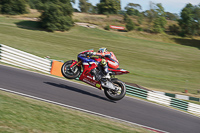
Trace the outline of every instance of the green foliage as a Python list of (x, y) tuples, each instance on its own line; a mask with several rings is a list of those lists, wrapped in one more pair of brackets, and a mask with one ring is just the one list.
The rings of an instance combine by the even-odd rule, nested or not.
[(0, 13), (5, 14), (14, 15), (27, 13), (28, 12), (26, 8), (26, 4), (25, 0), (0, 0)]
[(153, 22), (153, 31), (157, 33), (164, 32), (165, 28), (165, 26), (167, 23), (165, 16), (166, 16), (165, 13), (164, 9), (161, 4), (161, 3), (156, 4), (151, 2), (150, 3), (150, 10), (145, 10), (147, 11), (143, 12), (143, 15), (147, 17), (148, 18), (149, 32), (151, 29), (151, 25)]
[(125, 25), (128, 32), (129, 31), (136, 29), (135, 28), (135, 24), (134, 23), (127, 14), (126, 12), (124, 15), (124, 19), (123, 17), (125, 23), (127, 24)]
[(118, 14), (123, 15), (127, 12), (123, 10), (119, 10), (118, 13)]
[(97, 6), (93, 6), (91, 3), (91, 7), (89, 9), (89, 13), (92, 13), (97, 14), (98, 13), (97, 8)]
[(134, 15), (139, 16), (140, 12), (136, 9), (130, 8), (128, 8), (126, 12), (127, 12), (128, 15)]
[(141, 10), (142, 9), (141, 5), (133, 3), (128, 3), (126, 7), (125, 8), (126, 10), (130, 8)]
[[(128, 15), (134, 15), (139, 16), (140, 12), (138, 11), (141, 10), (142, 9), (141, 5), (132, 3), (128, 3), (130, 4), (127, 4), (126, 8), (125, 6), (126, 12)], [(139, 9), (140, 10), (138, 10), (138, 9)]]
[(137, 19), (138, 24), (142, 24), (144, 16), (141, 14), (140, 13)]
[(174, 25), (170, 25), (169, 28), (170, 33), (176, 35), (180, 35), (180, 27), (178, 25), (172, 24)]
[(85, 12), (88, 13), (90, 9), (91, 7), (92, 9), (92, 4), (87, 1), (89, 0), (79, 0), (79, 7), (81, 11), (81, 12)]
[(199, 33), (200, 27), (200, 5), (198, 6), (193, 6), (193, 5), (189, 3), (189, 5), (188, 3), (184, 9), (183, 7), (183, 10), (181, 12), (181, 19), (179, 21), (179, 26), (181, 27), (182, 31), (183, 34), (193, 35), (192, 36)]
[(142, 27), (138, 27), (137, 30), (139, 31), (143, 31), (143, 28)]
[(126, 24), (129, 18), (128, 14), (126, 13), (125, 12), (123, 19)]
[[(55, 30), (64, 31), (71, 29), (69, 28), (73, 25), (72, 16), (71, 18), (73, 10), (72, 6), (70, 2), (70, 0), (59, 0), (53, 1), (55, 0), (49, 0), (48, 2), (44, 2), (40, 7), (40, 9), (42, 13), (40, 17), (42, 25), (42, 27), (49, 31), (57, 31)], [(45, 0), (41, 0), (43, 1)]]
[(151, 10), (145, 10), (147, 11), (143, 12), (143, 15), (147, 18), (148, 26), (148, 30), (146, 31), (150, 31), (151, 29), (151, 25), (154, 20), (156, 16), (156, 11), (153, 9), (149, 9)]
[(126, 27), (127, 31), (130, 31), (135, 29), (135, 25), (133, 21), (129, 18), (128, 17)]
[(78, 9), (74, 8), (74, 12), (80, 12)]
[(100, 0), (100, 2), (101, 3), (97, 4), (98, 12), (99, 14), (103, 14), (107, 13), (112, 14), (117, 14), (120, 9), (121, 9), (121, 5), (120, 0)]
[(39, 0), (27, 0), (27, 2), (29, 5), (31, 9), (37, 9), (37, 4), (41, 1)]
[(110, 30), (110, 26), (108, 25), (107, 25), (103, 28), (106, 30)]
[(159, 18), (155, 20), (154, 19), (153, 32), (155, 33), (159, 33), (163, 32), (163, 30), (160, 24), (160, 22)]
[(177, 21), (179, 18), (178, 14), (174, 13), (166, 12), (166, 19), (171, 20)]
[(156, 4), (156, 9), (155, 9), (157, 14), (156, 15), (156, 19), (154, 20), (153, 31), (153, 32), (158, 33), (164, 32), (165, 30), (165, 26), (167, 23), (167, 21), (165, 17), (165, 13), (164, 9), (160, 3)]
[(128, 15), (134, 15), (134, 11), (136, 11), (132, 8), (128, 8), (126, 12)]

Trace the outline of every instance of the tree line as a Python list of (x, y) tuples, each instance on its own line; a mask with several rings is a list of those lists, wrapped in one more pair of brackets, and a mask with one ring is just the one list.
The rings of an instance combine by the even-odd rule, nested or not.
[(75, 1), (73, 0), (0, 0), (0, 13), (3, 14), (17, 15), (20, 14), (28, 13), (28, 7), (33, 9), (37, 9), (41, 14), (40, 19), (40, 23), (41, 27), (48, 31), (65, 31), (70, 29), (73, 25), (72, 15), (74, 10), (73, 11), (72, 3)]
[(72, 16), (73, 12), (81, 12), (97, 14), (106, 14), (104, 15), (113, 14), (119, 14), (124, 16), (124, 21), (126, 25), (126, 29), (129, 31), (135, 29), (135, 24), (131, 18), (137, 18), (138, 25), (143, 23), (144, 19), (148, 21), (148, 25), (147, 32), (159, 33), (166, 32), (166, 28), (167, 20), (173, 20), (178, 22), (178, 25), (172, 25), (168, 28), (170, 33), (182, 36), (190, 35), (192, 36), (196, 35), (200, 35), (200, 4), (198, 5), (187, 4), (181, 11), (180, 15), (168, 12), (165, 12), (164, 8), (161, 3), (155, 3), (149, 2), (150, 9), (142, 12), (142, 6), (136, 3), (128, 3), (124, 10), (121, 9), (121, 0), (100, 0), (96, 5), (92, 5), (88, 0), (79, 0), (79, 10), (72, 7), (72, 3), (75, 3), (75, 0), (0, 0), (0, 14), (9, 14), (14, 15), (28, 13), (27, 7), (34, 9), (36, 9), (41, 12), (40, 20), (41, 22), (41, 27), (49, 31), (54, 31), (58, 30), (63, 31), (68, 30), (72, 27), (73, 23)]

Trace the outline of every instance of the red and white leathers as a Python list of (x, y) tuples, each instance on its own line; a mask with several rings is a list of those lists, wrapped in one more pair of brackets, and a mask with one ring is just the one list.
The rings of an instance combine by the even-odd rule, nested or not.
[(107, 51), (102, 53), (96, 52), (98, 53), (94, 52), (93, 51), (93, 55), (95, 55), (105, 58), (103, 59), (102, 59), (101, 63), (104, 68), (104, 71), (106, 75), (108, 72), (108, 67), (114, 69), (120, 68), (119, 67), (119, 62), (116, 58), (116, 57), (113, 52), (109, 52)]

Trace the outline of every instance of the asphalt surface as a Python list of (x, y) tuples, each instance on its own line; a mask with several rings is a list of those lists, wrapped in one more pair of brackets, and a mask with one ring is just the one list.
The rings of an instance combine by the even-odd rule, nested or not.
[(106, 115), (139, 124), (162, 130), (173, 133), (200, 133), (200, 118), (195, 116), (172, 109), (140, 100), (134, 99), (135, 98), (124, 97), (122, 100), (115, 102), (108, 100), (104, 94), (103, 91), (95, 89), (91, 87), (56, 78), (22, 70), (0, 65), (0, 88), (8, 89), (14, 91), (53, 101), (88, 110)]

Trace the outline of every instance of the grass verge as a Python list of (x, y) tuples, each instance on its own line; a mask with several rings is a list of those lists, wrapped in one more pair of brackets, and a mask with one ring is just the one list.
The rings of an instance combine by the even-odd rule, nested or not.
[(138, 84), (147, 88), (157, 89), (161, 91), (182, 92), (187, 89), (190, 94), (194, 94), (194, 97), (200, 97), (200, 94), (196, 92), (200, 88), (199, 84), (200, 74), (200, 64), (199, 59), (200, 55), (199, 50), (199, 45), (192, 45), (191, 43), (195, 41), (200, 44), (200, 40), (191, 40), (187, 40), (189, 44), (181, 43), (185, 40), (180, 41), (180, 44), (176, 44), (159, 42), (139, 39), (134, 38), (122, 35), (114, 32), (110, 32), (98, 29), (90, 29), (82, 27), (73, 27), (69, 32), (60, 32), (50, 33), (45, 31), (41, 31), (37, 26), (38, 22), (31, 22), (27, 20), (22, 20), (0, 16), (0, 43), (25, 51), (41, 57), (44, 57), (48, 55), (53, 59), (66, 60), (76, 59), (77, 54), (81, 51), (93, 48), (96, 50), (100, 47), (107, 47), (109, 51), (113, 51), (117, 57), (120, 63), (120, 67), (128, 70), (132, 73), (123, 76), (119, 76), (120, 79), (127, 82)]
[(0, 132), (7, 133), (18, 133), (16, 132), (25, 133), (29, 132), (36, 133), (46, 133), (44, 132), (53, 133), (57, 132), (62, 133), (66, 133), (77, 132), (86, 133), (90, 132), (97, 133), (122, 133), (120, 132), (127, 133), (146, 133), (151, 132), (140, 127), (132, 125), (128, 125), (104, 118), (100, 118), (100, 117), (88, 114), (78, 111), (66, 108), (36, 100), (20, 96), (2, 91), (0, 91), (0, 108), (1, 106), (0, 115)]

